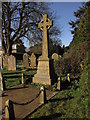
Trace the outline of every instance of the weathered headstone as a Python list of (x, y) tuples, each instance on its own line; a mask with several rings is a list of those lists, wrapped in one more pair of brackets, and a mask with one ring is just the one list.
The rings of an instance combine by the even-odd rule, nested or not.
[(29, 67), (28, 54), (26, 53), (24, 53), (23, 58), (23, 67), (25, 68), (29, 68)]
[(16, 60), (15, 56), (11, 55), (9, 56), (8, 57), (8, 70), (16, 70)]
[(42, 51), (42, 56), (39, 57), (38, 62), (38, 67), (36, 75), (33, 77), (33, 82), (35, 83), (44, 84), (51, 85), (50, 72), (49, 62), (48, 53), (48, 30), (50, 27), (51, 25), (52, 27), (52, 22), (48, 17), (47, 19), (47, 14), (45, 14), (44, 13), (43, 18), (38, 25), (38, 29), (39, 27), (43, 32), (43, 36)]
[(34, 54), (33, 52), (30, 58), (30, 67), (32, 68), (36, 68), (36, 56)]
[(8, 55), (3, 55), (3, 67), (8, 67)]
[(59, 59), (59, 55), (57, 53), (53, 53), (52, 56), (53, 61), (54, 60), (58, 60)]

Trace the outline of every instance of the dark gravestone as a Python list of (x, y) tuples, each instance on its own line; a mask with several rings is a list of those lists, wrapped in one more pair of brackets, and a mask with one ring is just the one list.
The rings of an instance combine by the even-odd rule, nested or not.
[(28, 54), (26, 53), (24, 53), (23, 58), (23, 67), (25, 68), (29, 68), (29, 67)]
[(36, 56), (34, 54), (33, 52), (30, 58), (30, 67), (32, 68), (36, 68)]

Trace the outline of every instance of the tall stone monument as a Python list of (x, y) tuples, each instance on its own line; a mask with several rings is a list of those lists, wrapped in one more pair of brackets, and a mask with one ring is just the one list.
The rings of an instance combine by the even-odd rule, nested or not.
[(45, 14), (44, 13), (43, 18), (38, 25), (38, 29), (39, 28), (43, 31), (43, 35), (42, 48), (42, 56), (39, 57), (38, 61), (38, 65), (37, 72), (33, 78), (33, 82), (36, 83), (48, 85), (51, 85), (50, 72), (49, 62), (48, 53), (48, 30), (52, 25), (52, 19), (51, 21), (48, 17), (47, 19), (47, 14)]

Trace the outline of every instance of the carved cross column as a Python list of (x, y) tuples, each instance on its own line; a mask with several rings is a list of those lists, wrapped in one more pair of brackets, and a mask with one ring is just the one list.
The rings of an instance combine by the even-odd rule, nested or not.
[(48, 58), (48, 39), (47, 34), (49, 33), (47, 33), (49, 28), (52, 26), (52, 19), (51, 21), (48, 17), (47, 19), (47, 14), (45, 14), (44, 13), (43, 18), (38, 25), (38, 29), (39, 28), (43, 31), (43, 35), (42, 48), (42, 57), (44, 58)]

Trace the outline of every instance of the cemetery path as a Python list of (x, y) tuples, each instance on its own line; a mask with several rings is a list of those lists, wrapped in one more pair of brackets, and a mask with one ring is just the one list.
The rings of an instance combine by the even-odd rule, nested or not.
[[(6, 94), (8, 95), (2, 97), (2, 105), (4, 108), (5, 104), (6, 100), (7, 100), (9, 99), (18, 103), (24, 103), (33, 99), (34, 99), (39, 92), (39, 90), (35, 87), (31, 85), (28, 87), (24, 87), (26, 88), (21, 87), (20, 89), (20, 87), (16, 89), (8, 90), (6, 90)], [(23, 119), (24, 118), (31, 113), (36, 109), (39, 107), (40, 103), (40, 94), (34, 101), (28, 104), (24, 105), (20, 105), (14, 104), (15, 118)], [(53, 92), (48, 90), (46, 90), (46, 92), (47, 100), (51, 98), (53, 96)]]

